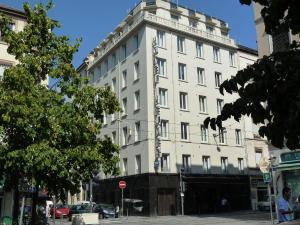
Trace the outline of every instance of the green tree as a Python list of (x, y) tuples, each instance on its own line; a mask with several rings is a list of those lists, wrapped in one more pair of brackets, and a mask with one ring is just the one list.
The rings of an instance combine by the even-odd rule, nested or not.
[[(69, 38), (65, 36), (57, 36), (54, 31), (60, 24), (56, 21), (52, 20), (47, 16), (48, 10), (52, 8), (52, 1), (46, 6), (39, 4), (32, 8), (26, 3), (24, 9), (27, 19), (27, 24), (22, 32), (15, 32), (9, 29), (10, 19), (1, 15), (1, 33), (4, 39), (8, 44), (8, 52), (13, 55), (18, 61), (17, 65), (5, 70), (3, 79), (0, 83), (0, 123), (2, 134), (2, 139), (0, 147), (0, 178), (5, 177), (5, 187), (16, 191), (16, 198), (18, 198), (18, 187), (19, 179), (25, 177), (35, 185), (36, 189), (33, 200), (33, 207), (32, 224), (35, 224), (35, 209), (39, 188), (47, 188), (49, 194), (61, 199), (65, 199), (66, 192), (77, 193), (81, 183), (90, 179), (95, 169), (101, 170), (106, 174), (114, 174), (118, 172), (115, 167), (118, 160), (118, 146), (114, 145), (109, 139), (101, 140), (99, 138), (104, 112), (110, 114), (120, 110), (117, 97), (108, 87), (96, 88), (87, 85), (86, 81), (81, 79), (72, 64), (73, 55), (78, 51), (80, 39), (73, 45), (69, 45)], [(50, 90), (42, 84), (50, 76), (62, 81), (58, 84), (61, 89), (60, 93)], [(16, 218), (18, 205), (16, 200), (15, 214)]]
[[(300, 148), (300, 56), (299, 43), (294, 42), (283, 51), (273, 53), (269, 56), (265, 56), (257, 61), (254, 65), (249, 66), (245, 69), (238, 72), (236, 76), (228, 80), (224, 81), (220, 88), (220, 93), (224, 95), (224, 90), (230, 94), (236, 93), (240, 96), (235, 102), (231, 103), (225, 104), (221, 114), (215, 118), (208, 118), (203, 122), (206, 126), (210, 125), (212, 129), (216, 129), (216, 126), (222, 127), (222, 122), (232, 117), (238, 122), (244, 114), (245, 115), (252, 117), (254, 123), (260, 125), (259, 133), (262, 137), (266, 136), (273, 146), (281, 148), (285, 146), (292, 150)], [(253, 0), (263, 6), (261, 13), (264, 20), (266, 33), (272, 35), (279, 32), (290, 31), (299, 37), (300, 29), (300, 18), (299, 14), (300, 6), (300, 1), (296, 0)], [(240, 0), (241, 3), (250, 5), (254, 1), (250, 0)]]

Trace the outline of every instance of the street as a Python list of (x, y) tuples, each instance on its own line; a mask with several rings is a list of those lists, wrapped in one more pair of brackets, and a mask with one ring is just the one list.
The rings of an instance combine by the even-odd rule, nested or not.
[[(134, 225), (194, 225), (210, 225), (214, 224), (243, 225), (249, 224), (254, 225), (258, 225), (271, 224), (268, 213), (261, 212), (245, 211), (240, 212), (232, 213), (225, 213), (213, 215), (189, 216), (172, 216), (150, 217), (125, 217), (113, 219), (109, 219), (101, 220), (99, 224), (111, 224)], [(71, 225), (71, 222), (63, 221), (65, 222), (56, 221), (55, 225)], [(51, 222), (50, 225), (54, 225)]]

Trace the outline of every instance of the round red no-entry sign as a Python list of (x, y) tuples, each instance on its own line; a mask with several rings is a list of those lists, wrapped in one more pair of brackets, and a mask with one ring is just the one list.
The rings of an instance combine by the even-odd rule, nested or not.
[(124, 181), (119, 181), (119, 188), (121, 189), (125, 189), (126, 187), (126, 182)]

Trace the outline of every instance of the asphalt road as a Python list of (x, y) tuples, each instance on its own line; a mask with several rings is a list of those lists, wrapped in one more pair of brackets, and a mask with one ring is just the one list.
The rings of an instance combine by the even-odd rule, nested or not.
[[(113, 219), (108, 219), (100, 220), (98, 224), (107, 224), (138, 225), (215, 225), (213, 224), (220, 225), (253, 225), (262, 225), (271, 224), (268, 213), (248, 211), (232, 213), (217, 214), (215, 215), (188, 216), (173, 216), (151, 217), (125, 217)], [(55, 225), (71, 225), (71, 223), (65, 220), (63, 221), (58, 221), (57, 219)], [(53, 225), (51, 222), (50, 225)]]

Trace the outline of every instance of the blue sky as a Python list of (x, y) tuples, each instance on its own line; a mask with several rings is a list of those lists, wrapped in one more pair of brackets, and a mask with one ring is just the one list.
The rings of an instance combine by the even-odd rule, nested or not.
[[(74, 58), (74, 63), (76, 67), (80, 65), (85, 56), (103, 39), (113, 30), (134, 6), (140, 0), (53, 0), (55, 8), (51, 10), (49, 14), (51, 18), (58, 20), (63, 27), (56, 32), (70, 37), (73, 42), (78, 37), (83, 38), (79, 51)], [(231, 29), (229, 35), (236, 40), (238, 44), (242, 44), (252, 48), (256, 48), (256, 37), (253, 10), (253, 6), (244, 6), (240, 5), (239, 0), (178, 0), (180, 5), (188, 6), (188, 8), (195, 9), (228, 22)], [(22, 10), (23, 0), (1, 0), (1, 4), (8, 5)], [(47, 0), (26, 0), (32, 5), (41, 2), (47, 3)]]

